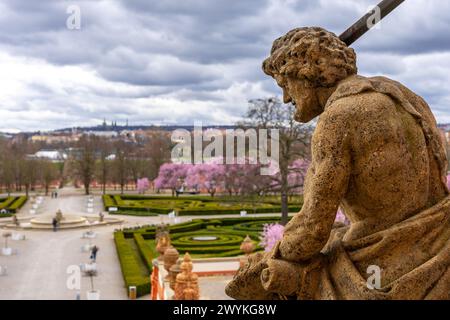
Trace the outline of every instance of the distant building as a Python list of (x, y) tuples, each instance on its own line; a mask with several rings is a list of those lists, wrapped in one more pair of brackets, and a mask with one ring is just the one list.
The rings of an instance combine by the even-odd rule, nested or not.
[(8, 139), (12, 139), (13, 137), (13, 135), (6, 133), (0, 132), (0, 137), (3, 138)]
[(111, 160), (112, 161), (116, 159), (116, 155), (115, 154), (111, 154), (104, 159), (109, 160)]
[(33, 142), (38, 142), (53, 143), (62, 143), (75, 142), (79, 140), (81, 135), (79, 134), (48, 134), (44, 135), (42, 134), (38, 134), (30, 137), (29, 140)]
[(118, 136), (118, 133), (115, 131), (87, 131), (83, 134), (91, 136), (95, 136), (107, 138), (113, 138)]
[(26, 156), (30, 159), (38, 159), (49, 160), (55, 162), (60, 162), (66, 160), (68, 156), (67, 154), (58, 150), (41, 150), (31, 155)]

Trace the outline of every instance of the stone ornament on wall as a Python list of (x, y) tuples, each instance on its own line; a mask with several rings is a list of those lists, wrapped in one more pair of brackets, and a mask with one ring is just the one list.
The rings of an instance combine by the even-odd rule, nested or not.
[(189, 252), (184, 254), (183, 261), (180, 266), (181, 273), (176, 276), (175, 291), (175, 300), (198, 300), (200, 296), (198, 282), (198, 276), (192, 272), (193, 268), (193, 264)]
[(173, 265), (176, 264), (177, 261), (179, 257), (179, 253), (176, 248), (170, 245), (165, 251), (163, 260), (164, 262), (164, 267), (168, 274), (166, 277), (167, 280), (171, 279), (170, 278), (170, 270)]
[(167, 248), (169, 248), (169, 247), (171, 243), (170, 237), (168, 233), (161, 233), (157, 239), (157, 243), (156, 248), (157, 252), (159, 253), (158, 260), (163, 261), (164, 257), (164, 254)]

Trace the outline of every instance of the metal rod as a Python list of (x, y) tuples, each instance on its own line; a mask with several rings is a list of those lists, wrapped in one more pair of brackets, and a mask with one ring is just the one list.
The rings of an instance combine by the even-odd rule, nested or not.
[[(380, 21), (401, 4), (405, 0), (382, 0), (377, 6), (380, 11), (380, 20), (373, 19), (374, 11), (369, 12), (361, 18), (338, 37), (349, 46), (353, 43), (368, 31), (373, 26)], [(373, 20), (372, 24), (369, 28), (368, 20), (369, 18)]]

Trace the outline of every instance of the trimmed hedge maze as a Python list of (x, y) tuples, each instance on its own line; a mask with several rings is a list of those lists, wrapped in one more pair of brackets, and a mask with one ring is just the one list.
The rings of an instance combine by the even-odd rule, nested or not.
[[(226, 197), (214, 198), (203, 196), (171, 197), (165, 196), (149, 196), (127, 195), (104, 195), (103, 200), (105, 211), (114, 206), (119, 211), (110, 213), (143, 216), (148, 216), (160, 214), (167, 214), (173, 210), (176, 210), (180, 216), (185, 215), (210, 215), (233, 214), (239, 214), (243, 209), (249, 213), (276, 213), (281, 211), (280, 199), (276, 197), (261, 197), (256, 201), (250, 202), (237, 197)], [(288, 206), (289, 212), (298, 212), (302, 207), (302, 197), (296, 197), (292, 204)]]
[(10, 196), (8, 197), (0, 198), (0, 217), (8, 217), (12, 216), (12, 214), (16, 213), (26, 202), (28, 197), (24, 196)]
[[(240, 246), (247, 234), (255, 242), (257, 250), (263, 250), (259, 245), (259, 238), (264, 224), (278, 222), (280, 217), (258, 217), (256, 218), (235, 218), (213, 219), (195, 219), (189, 222), (169, 226), (171, 242), (181, 254), (188, 252), (195, 258), (231, 257), (241, 255)], [(152, 269), (152, 260), (157, 257), (155, 237), (156, 226), (149, 226), (135, 229), (127, 229), (123, 231), (116, 231), (114, 237), (124, 279), (127, 287), (137, 286), (138, 297), (150, 293), (150, 276)]]

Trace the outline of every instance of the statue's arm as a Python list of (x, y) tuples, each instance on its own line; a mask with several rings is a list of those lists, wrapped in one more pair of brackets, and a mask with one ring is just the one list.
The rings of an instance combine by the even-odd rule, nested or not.
[(326, 111), (319, 119), (312, 141), (312, 163), (307, 174), (304, 191), (304, 203), (300, 212), (292, 218), (285, 228), (284, 235), (279, 247), (279, 253), (283, 259), (297, 262), (307, 260), (320, 252), (328, 240), (340, 202), (346, 192), (351, 169), (350, 134), (349, 121), (350, 115), (340, 111), (338, 107), (336, 111)]

